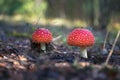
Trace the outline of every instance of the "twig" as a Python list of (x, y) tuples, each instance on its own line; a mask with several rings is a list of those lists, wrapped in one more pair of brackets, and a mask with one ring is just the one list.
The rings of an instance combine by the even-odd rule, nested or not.
[(38, 27), (39, 21), (40, 20), (40, 16), (39, 16), (37, 21), (36, 22), (35, 27), (39, 28)]
[(119, 37), (120, 33), (120, 31), (118, 32), (113, 44), (111, 49), (106, 60), (105, 65), (107, 65), (112, 54), (116, 43)]
[(103, 46), (103, 49), (105, 49), (107, 38), (108, 38), (109, 30), (108, 30), (106, 34)]
[(60, 35), (52, 39), (52, 43), (53, 42), (61, 38), (63, 36)]

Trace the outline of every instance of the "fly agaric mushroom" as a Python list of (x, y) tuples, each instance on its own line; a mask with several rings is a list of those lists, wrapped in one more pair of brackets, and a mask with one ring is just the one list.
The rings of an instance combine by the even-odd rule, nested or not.
[(86, 29), (82, 29), (78, 28), (74, 30), (68, 35), (67, 39), (67, 43), (72, 46), (79, 46), (80, 48), (80, 53), (78, 53), (82, 56), (80, 57), (88, 58), (87, 53), (87, 47), (92, 46), (93, 45), (95, 41), (94, 36), (91, 31), (90, 31)]
[(52, 33), (47, 29), (43, 28), (40, 28), (36, 29), (32, 35), (32, 42), (36, 43), (40, 43), (41, 45), (41, 49), (45, 51), (46, 51), (46, 43), (50, 43), (52, 40)]

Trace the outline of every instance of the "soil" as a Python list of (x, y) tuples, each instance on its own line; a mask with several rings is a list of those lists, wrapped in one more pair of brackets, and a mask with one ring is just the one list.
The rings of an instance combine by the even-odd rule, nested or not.
[[(101, 48), (102, 44), (99, 46), (93, 46), (93, 47), (88, 49), (88, 59), (83, 58), (78, 54), (79, 52), (79, 48), (77, 47), (70, 47), (66, 45), (62, 44), (54, 44), (54, 42), (47, 44), (46, 45), (47, 50), (46, 52), (41, 50), (40, 51), (39, 44), (33, 43), (31, 42), (30, 38), (20, 37), (8, 36), (1, 34), (0, 37), (0, 80), (120, 80), (120, 44), (118, 43), (115, 48), (113, 52), (113, 54), (110, 59), (109, 64), (105, 66), (104, 64), (112, 45), (113, 44), (107, 43), (106, 46), (106, 51), (105, 51)], [(73, 64), (76, 59), (79, 61), (78, 64)]]

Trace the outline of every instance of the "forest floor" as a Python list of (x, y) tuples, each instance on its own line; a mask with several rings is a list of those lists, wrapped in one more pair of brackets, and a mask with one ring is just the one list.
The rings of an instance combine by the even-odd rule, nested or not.
[[(79, 51), (79, 48), (75, 47), (69, 47), (68, 45), (60, 44), (56, 44), (53, 42), (49, 44), (45, 44), (47, 45), (47, 52), (44, 52), (40, 50), (37, 48), (35, 49), (31, 47), (32, 44), (30, 38), (27, 37), (9, 36), (6, 34), (10, 32), (9, 31), (15, 30), (19, 32), (20, 31), (24, 31), (23, 28), (19, 27), (15, 28), (16, 27), (8, 27), (11, 25), (4, 25), (3, 22), (0, 26), (0, 72), (0, 80), (120, 80), (120, 42), (119, 42), (116, 44), (112, 55), (107, 66), (104, 66), (104, 64), (109, 52), (110, 52), (112, 45), (112, 43), (108, 42), (106, 44), (106, 49), (107, 51), (105, 55), (103, 50), (102, 52), (102, 43), (99, 45), (95, 45), (92, 47), (88, 49), (88, 59), (83, 58), (78, 55)], [(75, 65), (73, 63), (76, 58), (80, 61), (79, 62), (77, 65)]]

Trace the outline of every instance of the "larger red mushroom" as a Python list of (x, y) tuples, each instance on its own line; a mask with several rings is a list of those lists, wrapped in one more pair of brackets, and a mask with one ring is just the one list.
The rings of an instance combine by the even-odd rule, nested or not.
[(45, 51), (46, 51), (46, 46), (45, 45), (46, 43), (50, 43), (52, 40), (52, 33), (47, 29), (43, 28), (40, 28), (36, 29), (32, 35), (32, 42), (36, 43), (40, 43), (41, 45), (41, 49)]
[(87, 58), (88, 58), (87, 53), (87, 47), (88, 47), (92, 46), (95, 42), (95, 40), (94, 36), (90, 30), (86, 29), (76, 28), (78, 29), (75, 29), (68, 35), (67, 40), (68, 45), (75, 46), (81, 47), (80, 48), (80, 53), (79, 53), (82, 57)]

